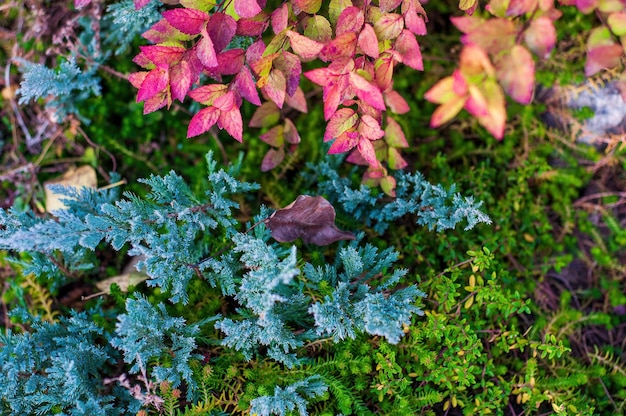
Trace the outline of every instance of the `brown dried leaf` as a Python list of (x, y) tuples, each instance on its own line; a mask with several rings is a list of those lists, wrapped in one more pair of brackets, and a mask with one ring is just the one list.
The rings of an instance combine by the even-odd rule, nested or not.
[(291, 242), (300, 237), (306, 243), (322, 246), (330, 244), (339, 240), (351, 240), (355, 238), (353, 233), (340, 230), (335, 224), (335, 210), (327, 200), (320, 196), (299, 195), (296, 200), (287, 206), (274, 212), (266, 221), (267, 226), (271, 230), (273, 238), (280, 242)]

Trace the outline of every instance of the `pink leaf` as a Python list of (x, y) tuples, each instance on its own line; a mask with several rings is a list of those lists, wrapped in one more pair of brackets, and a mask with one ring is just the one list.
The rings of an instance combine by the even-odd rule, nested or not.
[(234, 81), (236, 88), (240, 95), (251, 103), (260, 106), (261, 104), (254, 80), (253, 81), (252, 75), (247, 67), (244, 66), (239, 73), (235, 76)]
[(190, 98), (197, 102), (201, 103), (205, 105), (213, 105), (214, 101), (218, 98), (225, 94), (227, 90), (227, 86), (220, 84), (210, 84), (208, 85), (204, 85), (189, 92), (188, 94)]
[(402, 16), (398, 14), (392, 13), (388, 13), (382, 15), (378, 20), (374, 22), (374, 29), (379, 40), (391, 40), (396, 38), (400, 34), (403, 29), (404, 25), (404, 20)]
[(256, 109), (251, 118), (249, 124), (250, 127), (269, 127), (275, 124), (279, 121), (280, 117), (280, 111), (276, 105), (272, 101), (268, 101), (263, 103), (260, 107)]
[(202, 109), (196, 114), (192, 118), (188, 127), (187, 138), (194, 137), (206, 132), (217, 122), (219, 115), (219, 110), (214, 107), (207, 107)]
[(363, 115), (360, 120), (357, 130), (362, 137), (368, 140), (373, 141), (377, 140), (381, 138), (385, 135), (385, 132), (381, 129), (380, 125), (376, 119), (369, 115)]
[(238, 106), (233, 106), (230, 111), (224, 112), (225, 111), (220, 112), (218, 123), (221, 127), (227, 131), (236, 141), (242, 142), (243, 124), (242, 117)]
[(453, 97), (438, 107), (433, 113), (430, 124), (431, 127), (435, 128), (444, 124), (456, 116), (461, 110), (465, 104), (467, 98), (465, 97), (453, 96)]
[(274, 34), (278, 34), (287, 28), (288, 23), (289, 9), (287, 4), (283, 3), (281, 6), (274, 10), (271, 14), (271, 23)]
[(268, 76), (268, 80), (266, 84), (262, 89), (267, 95), (269, 99), (273, 101), (279, 108), (282, 108), (284, 103), (286, 90), (286, 80), (284, 75), (281, 70), (273, 69)]
[(340, 76), (333, 82), (324, 88), (323, 94), (324, 110), (324, 117), (326, 121), (334, 114), (342, 100), (345, 91), (349, 85), (348, 76)]
[(356, 49), (357, 37), (354, 32), (348, 32), (337, 37), (323, 47), (319, 55), (320, 59), (326, 62), (339, 60), (343, 58), (351, 58), (354, 56)]
[(267, 15), (263, 11), (257, 15), (251, 18), (240, 18), (237, 22), (237, 35), (244, 36), (257, 37), (262, 35), (265, 31), (269, 24), (269, 20)]
[(280, 55), (274, 62), (275, 68), (280, 70), (286, 77), (287, 84), (286, 85), (286, 91), (287, 95), (293, 95), (300, 83), (300, 76), (302, 72), (301, 63), (300, 59), (295, 55), (287, 51), (283, 51)]
[(557, 39), (557, 35), (552, 21), (546, 16), (541, 16), (532, 20), (528, 28), (524, 33), (524, 39), (529, 48), (536, 54), (544, 59), (548, 59), (555, 44)]
[(329, 68), (318, 68), (305, 72), (304, 76), (314, 83), (324, 87), (330, 84), (337, 78), (337, 74)]
[(380, 0), (379, 3), (380, 11), (384, 13), (394, 10), (399, 6), (402, 1), (403, 0)]
[(293, 0), (293, 4), (299, 9), (309, 14), (314, 14), (318, 12), (322, 4), (322, 0)]
[(342, 11), (338, 19), (336, 26), (336, 36), (339, 36), (343, 34), (348, 32), (352, 32), (359, 33), (364, 23), (364, 15), (360, 8), (351, 6), (353, 7), (348, 7)]
[(349, 130), (353, 130), (357, 126), (358, 120), (358, 116), (356, 112), (349, 108), (343, 108), (336, 111), (328, 121), (324, 137), (324, 143), (339, 136), (343, 133)]
[(206, 27), (206, 31), (211, 39), (215, 52), (218, 53), (224, 50), (229, 44), (235, 35), (237, 28), (237, 22), (230, 16), (219, 12), (211, 15), (210, 19)]
[(328, 151), (328, 154), (335, 154), (344, 153), (354, 148), (358, 143), (360, 139), (358, 132), (354, 131), (352, 132), (345, 132), (335, 138)]
[(144, 106), (143, 114), (145, 115), (155, 111), (167, 105), (168, 101), (168, 96), (166, 92), (161, 92), (156, 95), (145, 101)]
[(258, 2), (255, 0), (234, 0), (234, 7), (235, 11), (240, 17), (247, 18), (252, 18), (263, 10), (259, 6)]
[(409, 146), (401, 126), (391, 117), (387, 117), (387, 126), (385, 129), (385, 141), (390, 147), (399, 148), (405, 148)]
[(158, 67), (162, 68), (166, 68), (181, 59), (185, 51), (185, 48), (176, 46), (168, 46), (151, 45), (147, 46), (140, 46), (141, 52), (153, 63)]
[(522, 104), (529, 104), (532, 98), (534, 86), (535, 72), (535, 66), (533, 58), (526, 48), (516, 44), (511, 50), (510, 54), (502, 57), (497, 68), (497, 75), (500, 82), (510, 97)]
[(205, 67), (210, 68), (218, 67), (218, 63), (216, 54), (212, 40), (206, 32), (204, 32), (202, 37), (196, 45), (196, 54), (200, 61)]
[(292, 144), (296, 144), (300, 143), (301, 139), (296, 127), (294, 123), (288, 118), (286, 117), (284, 127), (284, 138), (286, 142)]
[(148, 100), (166, 89), (169, 83), (168, 71), (161, 68), (155, 68), (147, 74), (138, 92), (137, 98), (137, 102)]
[(92, 0), (74, 0), (74, 7), (77, 9), (79, 9), (91, 3)]
[(284, 125), (277, 125), (272, 128), (263, 134), (259, 136), (262, 141), (276, 148), (280, 147), (284, 145)]
[(393, 90), (389, 90), (383, 94), (384, 96), (385, 102), (390, 111), (396, 114), (404, 114), (410, 111), (410, 107), (406, 101), (397, 91)]
[(377, 160), (374, 147), (371, 141), (363, 137), (361, 137), (357, 145), (357, 148), (362, 157), (367, 161), (370, 166), (374, 167), (378, 167), (381, 163)]
[(495, 138), (499, 140), (503, 138), (506, 119), (505, 99), (501, 87), (494, 81), (489, 80), (480, 86), (481, 91), (486, 98), (488, 109), (488, 116), (478, 118), (479, 123), (485, 127)]
[(228, 112), (232, 110), (236, 106), (235, 101), (235, 96), (233, 91), (228, 91), (228, 92), (220, 96), (214, 100), (213, 105), (222, 112)]
[(182, 33), (178, 30), (168, 23), (166, 19), (161, 19), (141, 35), (143, 38), (155, 44), (164, 42), (181, 37), (181, 35), (186, 37), (188, 35), (182, 35)]
[(421, 71), (423, 70), (423, 63), (420, 48), (414, 34), (405, 29), (401, 33), (396, 40), (395, 47), (401, 56), (404, 64), (414, 69)]
[(137, 89), (141, 88), (141, 86), (149, 72), (147, 71), (140, 71), (135, 73), (131, 73), (128, 78), (129, 82)]
[[(407, 11), (404, 16), (405, 21), (405, 25), (407, 29), (416, 35), (422, 36), (427, 34), (427, 30), (424, 18), (418, 15), (414, 7), (410, 7)], [(415, 4), (412, 1), (411, 4)]]
[(309, 61), (316, 58), (324, 46), (324, 45), (298, 33), (290, 30), (286, 32), (287, 37), (289, 37), (292, 50), (301, 57), (303, 61)]
[(619, 64), (620, 60), (624, 53), (623, 47), (617, 44), (610, 45), (604, 45), (598, 46), (587, 51), (587, 60), (585, 64), (585, 75), (590, 76), (598, 72), (603, 69), (614, 68)]
[(245, 58), (243, 49), (231, 49), (217, 55), (217, 59), (218, 65), (209, 72), (222, 75), (233, 75), (237, 74), (243, 69), (244, 63)]
[(374, 31), (374, 30), (370, 24), (364, 24), (363, 28), (358, 37), (358, 45), (365, 54), (373, 58), (378, 58), (379, 54), (378, 40)]
[(380, 182), (381, 189), (382, 189), (384, 193), (392, 197), (395, 197), (396, 195), (395, 189), (397, 184), (396, 185), (396, 180), (393, 176), (389, 175), (387, 175), (382, 178)]
[(388, 164), (391, 169), (398, 170), (402, 169), (408, 166), (408, 164), (401, 155), (399, 150), (393, 147), (389, 147), (388, 150), (388, 157), (387, 155)]
[(382, 91), (386, 91), (392, 86), (393, 68), (394, 64), (392, 55), (388, 53), (384, 53), (375, 61), (375, 77), (376, 83)]
[(384, 111), (386, 108), (382, 94), (379, 88), (375, 85), (369, 82), (355, 72), (351, 72), (349, 75), (350, 84), (355, 90), (357, 97), (378, 110)]
[(285, 95), (285, 103), (296, 110), (304, 113), (308, 113), (306, 98), (301, 87), (298, 86), (293, 96)]
[(133, 0), (134, 2), (135, 9), (138, 10), (142, 8), (151, 2), (153, 0)]
[(469, 96), (464, 106), (467, 111), (475, 117), (479, 118), (488, 116), (489, 112), (488, 103), (486, 99), (483, 95), (479, 88), (474, 85), (470, 85), (468, 90), (469, 92)]
[(538, 0), (517, 0), (515, 1), (511, 1), (506, 12), (506, 16), (520, 16), (533, 11), (537, 8), (538, 4)]
[(335, 224), (336, 213), (331, 204), (321, 196), (312, 197), (307, 195), (299, 195), (296, 200), (287, 206), (274, 212), (266, 221), (266, 225), (271, 231), (273, 238), (280, 242), (291, 242), (301, 237), (304, 243), (324, 246), (340, 240), (354, 240), (354, 234), (340, 230)]
[(178, 63), (170, 67), (170, 88), (173, 99), (177, 99), (182, 102), (190, 89), (192, 80), (190, 67), (187, 61), (182, 60)]
[(181, 32), (190, 35), (199, 35), (205, 24), (205, 23), (209, 21), (209, 15), (202, 11), (193, 9), (181, 8), (177, 8), (175, 9), (167, 10), (162, 13), (162, 16), (166, 19), (169, 24)]
[(267, 152), (262, 161), (261, 166), (261, 171), (266, 172), (273, 169), (277, 166), (284, 160), (285, 154), (284, 147), (277, 148), (279, 149), (270, 148)]

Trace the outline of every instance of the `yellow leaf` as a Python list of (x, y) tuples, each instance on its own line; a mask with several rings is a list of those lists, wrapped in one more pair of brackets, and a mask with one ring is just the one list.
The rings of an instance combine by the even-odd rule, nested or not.
[(60, 200), (69, 198), (53, 192), (49, 190), (48, 185), (56, 185), (69, 186), (80, 189), (80, 188), (84, 187), (96, 189), (97, 183), (96, 173), (93, 167), (86, 165), (77, 169), (72, 168), (65, 173), (60, 177), (44, 182), (44, 186), (46, 197), (46, 211), (51, 212), (57, 210), (67, 209), (66, 207)]

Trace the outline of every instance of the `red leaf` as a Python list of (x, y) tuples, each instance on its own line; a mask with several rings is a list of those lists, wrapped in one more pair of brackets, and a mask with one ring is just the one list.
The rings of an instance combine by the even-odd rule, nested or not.
[(348, 32), (352, 32), (359, 33), (364, 23), (364, 15), (360, 8), (352, 6), (353, 7), (348, 7), (342, 11), (338, 19), (336, 26), (336, 37), (341, 35)]
[(162, 13), (163, 16), (171, 26), (183, 33), (190, 35), (199, 35), (206, 22), (208, 22), (210, 16), (206, 13), (199, 10), (183, 8), (177, 8), (175, 9), (167, 10)]
[(235, 77), (233, 82), (241, 96), (247, 100), (251, 103), (260, 106), (261, 104), (260, 99), (256, 87), (255, 82), (248, 68), (244, 66), (241, 70)]
[(217, 122), (219, 115), (219, 110), (214, 107), (207, 107), (202, 109), (196, 114), (192, 118), (189, 124), (187, 134), (187, 138), (194, 137), (206, 132)]
[[(249, 65), (253, 65), (263, 57), (266, 47), (262, 39), (260, 39), (248, 47), (246, 51), (246, 61)], [(253, 69), (254, 72), (254, 68)]]
[(283, 4), (271, 13), (271, 23), (274, 34), (278, 34), (287, 28), (288, 23), (289, 9), (287, 4), (283, 2)]
[(396, 114), (404, 114), (410, 111), (410, 107), (406, 101), (397, 91), (393, 90), (389, 90), (383, 94), (384, 96), (385, 102), (390, 111)]
[(205, 105), (213, 105), (214, 101), (218, 98), (225, 94), (227, 90), (227, 86), (220, 84), (211, 84), (207, 85), (204, 85), (189, 92), (188, 95), (195, 101), (201, 103)]
[(300, 143), (301, 139), (296, 127), (294, 123), (288, 118), (286, 118), (284, 128), (284, 138), (286, 142), (292, 144), (296, 144)]
[(244, 54), (245, 53), (243, 49), (231, 49), (217, 55), (217, 59), (218, 65), (209, 72), (214, 74), (225, 75), (234, 75), (239, 73), (243, 69), (245, 59)]
[(200, 61), (205, 67), (209, 68), (213, 68), (218, 66), (217, 58), (213, 43), (207, 32), (203, 31), (202, 37), (196, 45), (196, 54)]
[(375, 150), (373, 145), (371, 141), (363, 137), (358, 140), (357, 148), (362, 157), (367, 161), (370, 166), (375, 167), (380, 166), (380, 162), (377, 160)]
[(319, 55), (320, 59), (326, 62), (339, 60), (342, 58), (352, 58), (356, 51), (357, 35), (353, 32), (348, 32), (337, 37), (323, 47)]
[(362, 137), (368, 140), (373, 141), (377, 140), (381, 138), (385, 135), (385, 132), (381, 129), (380, 125), (376, 119), (369, 115), (363, 115), (360, 120), (357, 130)]
[(374, 30), (370, 24), (364, 24), (363, 28), (358, 37), (358, 45), (365, 54), (375, 59), (379, 57), (379, 53), (378, 40)]
[(148, 100), (166, 89), (169, 83), (168, 71), (161, 68), (155, 68), (147, 74), (138, 92), (137, 98), (137, 102)]
[(554, 46), (555, 46), (557, 34), (552, 21), (547, 16), (541, 16), (532, 20), (528, 28), (524, 33), (524, 39), (529, 48), (536, 54), (544, 59), (548, 59)]
[(534, 86), (535, 74), (535, 66), (533, 58), (526, 48), (516, 44), (512, 49), (510, 53), (500, 58), (497, 68), (497, 76), (505, 91), (516, 101), (522, 104), (529, 104), (532, 98)]
[(324, 45), (309, 38), (301, 35), (294, 31), (288, 30), (286, 33), (287, 37), (289, 37), (292, 50), (301, 57), (303, 61), (309, 61), (316, 58), (324, 46)]
[(259, 6), (258, 2), (255, 0), (234, 0), (234, 7), (235, 11), (240, 17), (247, 18), (252, 18), (263, 10)]
[(228, 92), (220, 96), (213, 101), (213, 106), (217, 108), (222, 112), (228, 112), (232, 110), (236, 106), (235, 101), (235, 96), (233, 91), (228, 91)]
[(398, 14), (392, 13), (388, 13), (382, 15), (378, 20), (374, 22), (374, 29), (378, 39), (383, 40), (391, 40), (396, 38), (400, 34), (403, 29), (404, 25), (404, 20), (402, 16)]
[(261, 171), (266, 172), (274, 168), (280, 164), (284, 160), (285, 154), (284, 147), (277, 148), (279, 149), (270, 148), (267, 152), (262, 161), (261, 166)]
[(382, 94), (379, 88), (375, 85), (369, 82), (355, 72), (351, 72), (349, 75), (350, 84), (355, 90), (357, 97), (378, 110), (384, 111), (386, 108)]
[(272, 101), (268, 101), (263, 103), (260, 107), (256, 109), (251, 118), (249, 124), (250, 127), (269, 127), (275, 124), (279, 121), (280, 117), (280, 111), (276, 105)]
[(173, 99), (177, 99), (182, 102), (189, 91), (191, 86), (192, 80), (191, 70), (187, 61), (183, 60), (171, 67), (169, 75), (170, 79), (170, 88)]
[[(299, 9), (309, 14), (314, 14), (318, 12), (322, 4), (322, 0), (293, 0), (292, 3)], [(293, 11), (298, 14), (295, 10)]]
[(325, 88), (323, 92), (324, 112), (324, 117), (326, 121), (334, 114), (342, 100), (345, 91), (349, 85), (349, 80), (347, 74), (339, 77)]
[(335, 138), (328, 151), (328, 154), (335, 154), (344, 153), (354, 148), (358, 143), (360, 139), (358, 132), (353, 131), (351, 132), (345, 132)]
[(285, 77), (281, 71), (277, 69), (272, 69), (268, 77), (268, 80), (266, 84), (262, 89), (267, 95), (269, 99), (273, 101), (278, 107), (278, 108), (282, 108), (284, 103), (286, 90), (286, 81)]
[(308, 112), (306, 99), (302, 89), (298, 86), (293, 96), (285, 95), (285, 103), (291, 107), (303, 113), (307, 113)]
[(266, 221), (266, 225), (271, 231), (273, 238), (280, 242), (291, 242), (301, 237), (304, 243), (322, 246), (341, 240), (354, 240), (354, 234), (338, 229), (335, 223), (336, 213), (331, 204), (321, 196), (312, 197), (307, 195), (299, 195), (296, 200), (287, 206), (274, 212)]
[(358, 116), (356, 112), (349, 108), (343, 108), (336, 111), (328, 121), (324, 137), (324, 143), (339, 136), (346, 131), (353, 131), (357, 125), (358, 121)]
[(237, 22), (230, 16), (219, 12), (211, 15), (210, 19), (207, 25), (206, 31), (210, 37), (214, 47), (215, 52), (218, 53), (224, 50), (229, 44), (235, 35), (237, 28)]
[(236, 141), (242, 142), (243, 124), (242, 117), (238, 106), (233, 106), (230, 111), (222, 111), (219, 116), (218, 123), (219, 127), (225, 129)]
[(401, 126), (391, 117), (387, 117), (387, 125), (385, 129), (385, 141), (390, 147), (395, 148), (406, 148), (409, 146)]
[(141, 52), (153, 63), (158, 67), (162, 68), (166, 68), (181, 59), (185, 51), (185, 48), (176, 46), (167, 46), (152, 45), (148, 46), (140, 46)]
[(286, 77), (287, 84), (286, 85), (286, 91), (287, 95), (293, 95), (300, 82), (300, 76), (302, 72), (301, 63), (300, 59), (295, 55), (287, 51), (283, 51), (274, 62), (274, 67), (282, 72)]
[(401, 56), (404, 64), (414, 69), (421, 71), (423, 70), (423, 63), (420, 48), (414, 34), (405, 29), (401, 33), (396, 40), (395, 47)]
[(237, 22), (237, 30), (236, 34), (241, 36), (245, 36), (256, 37), (261, 35), (266, 29), (269, 24), (269, 19), (267, 15), (263, 12), (262, 12), (251, 18), (240, 18)]

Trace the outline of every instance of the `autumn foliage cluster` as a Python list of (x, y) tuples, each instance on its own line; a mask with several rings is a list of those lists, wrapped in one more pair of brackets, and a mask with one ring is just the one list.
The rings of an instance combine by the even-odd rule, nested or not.
[[(263, 0), (233, 0), (216, 3), (208, 0), (180, 0), (180, 6), (162, 12), (162, 19), (142, 36), (153, 45), (142, 46), (134, 61), (144, 69), (131, 75), (130, 82), (138, 89), (137, 100), (145, 103), (144, 113), (149, 113), (189, 97), (203, 106), (189, 122), (187, 138), (203, 134), (216, 125), (238, 141), (242, 141), (244, 124), (240, 109), (244, 100), (259, 107), (247, 125), (267, 129), (260, 138), (271, 146), (263, 161), (262, 170), (271, 170), (301, 141), (296, 126), (283, 110), (289, 107), (303, 113), (307, 113), (307, 101), (300, 82), (302, 75), (322, 89), (324, 118), (327, 124), (323, 140), (332, 142), (329, 153), (349, 153), (347, 161), (367, 166), (364, 181), (381, 187), (387, 194), (394, 195), (395, 181), (386, 169), (400, 169), (406, 166), (400, 150), (409, 146), (401, 127), (391, 116), (409, 112), (407, 101), (394, 90), (394, 71), (400, 63), (420, 72), (424, 67), (418, 37), (427, 35), (428, 5), (416, 0), (330, 0), (288, 0), (271, 7)], [(462, 51), (458, 68), (424, 94), (426, 99), (440, 105), (432, 115), (431, 127), (441, 126), (465, 109), (496, 138), (503, 139), (507, 115), (505, 94), (523, 105), (532, 100), (535, 84), (535, 59), (548, 59), (557, 41), (554, 23), (563, 13), (555, 6), (577, 6), (582, 13), (598, 13), (605, 24), (593, 30), (588, 40), (587, 75), (617, 65), (623, 56), (626, 42), (626, 4), (620, 0), (492, 0), (479, 12), (479, 0), (462, 0), (459, 7), (466, 15), (452, 18), (452, 22), (461, 32)], [(148, 0), (135, 0), (136, 8), (144, 7)], [(77, 0), (78, 7), (91, 0)]]

